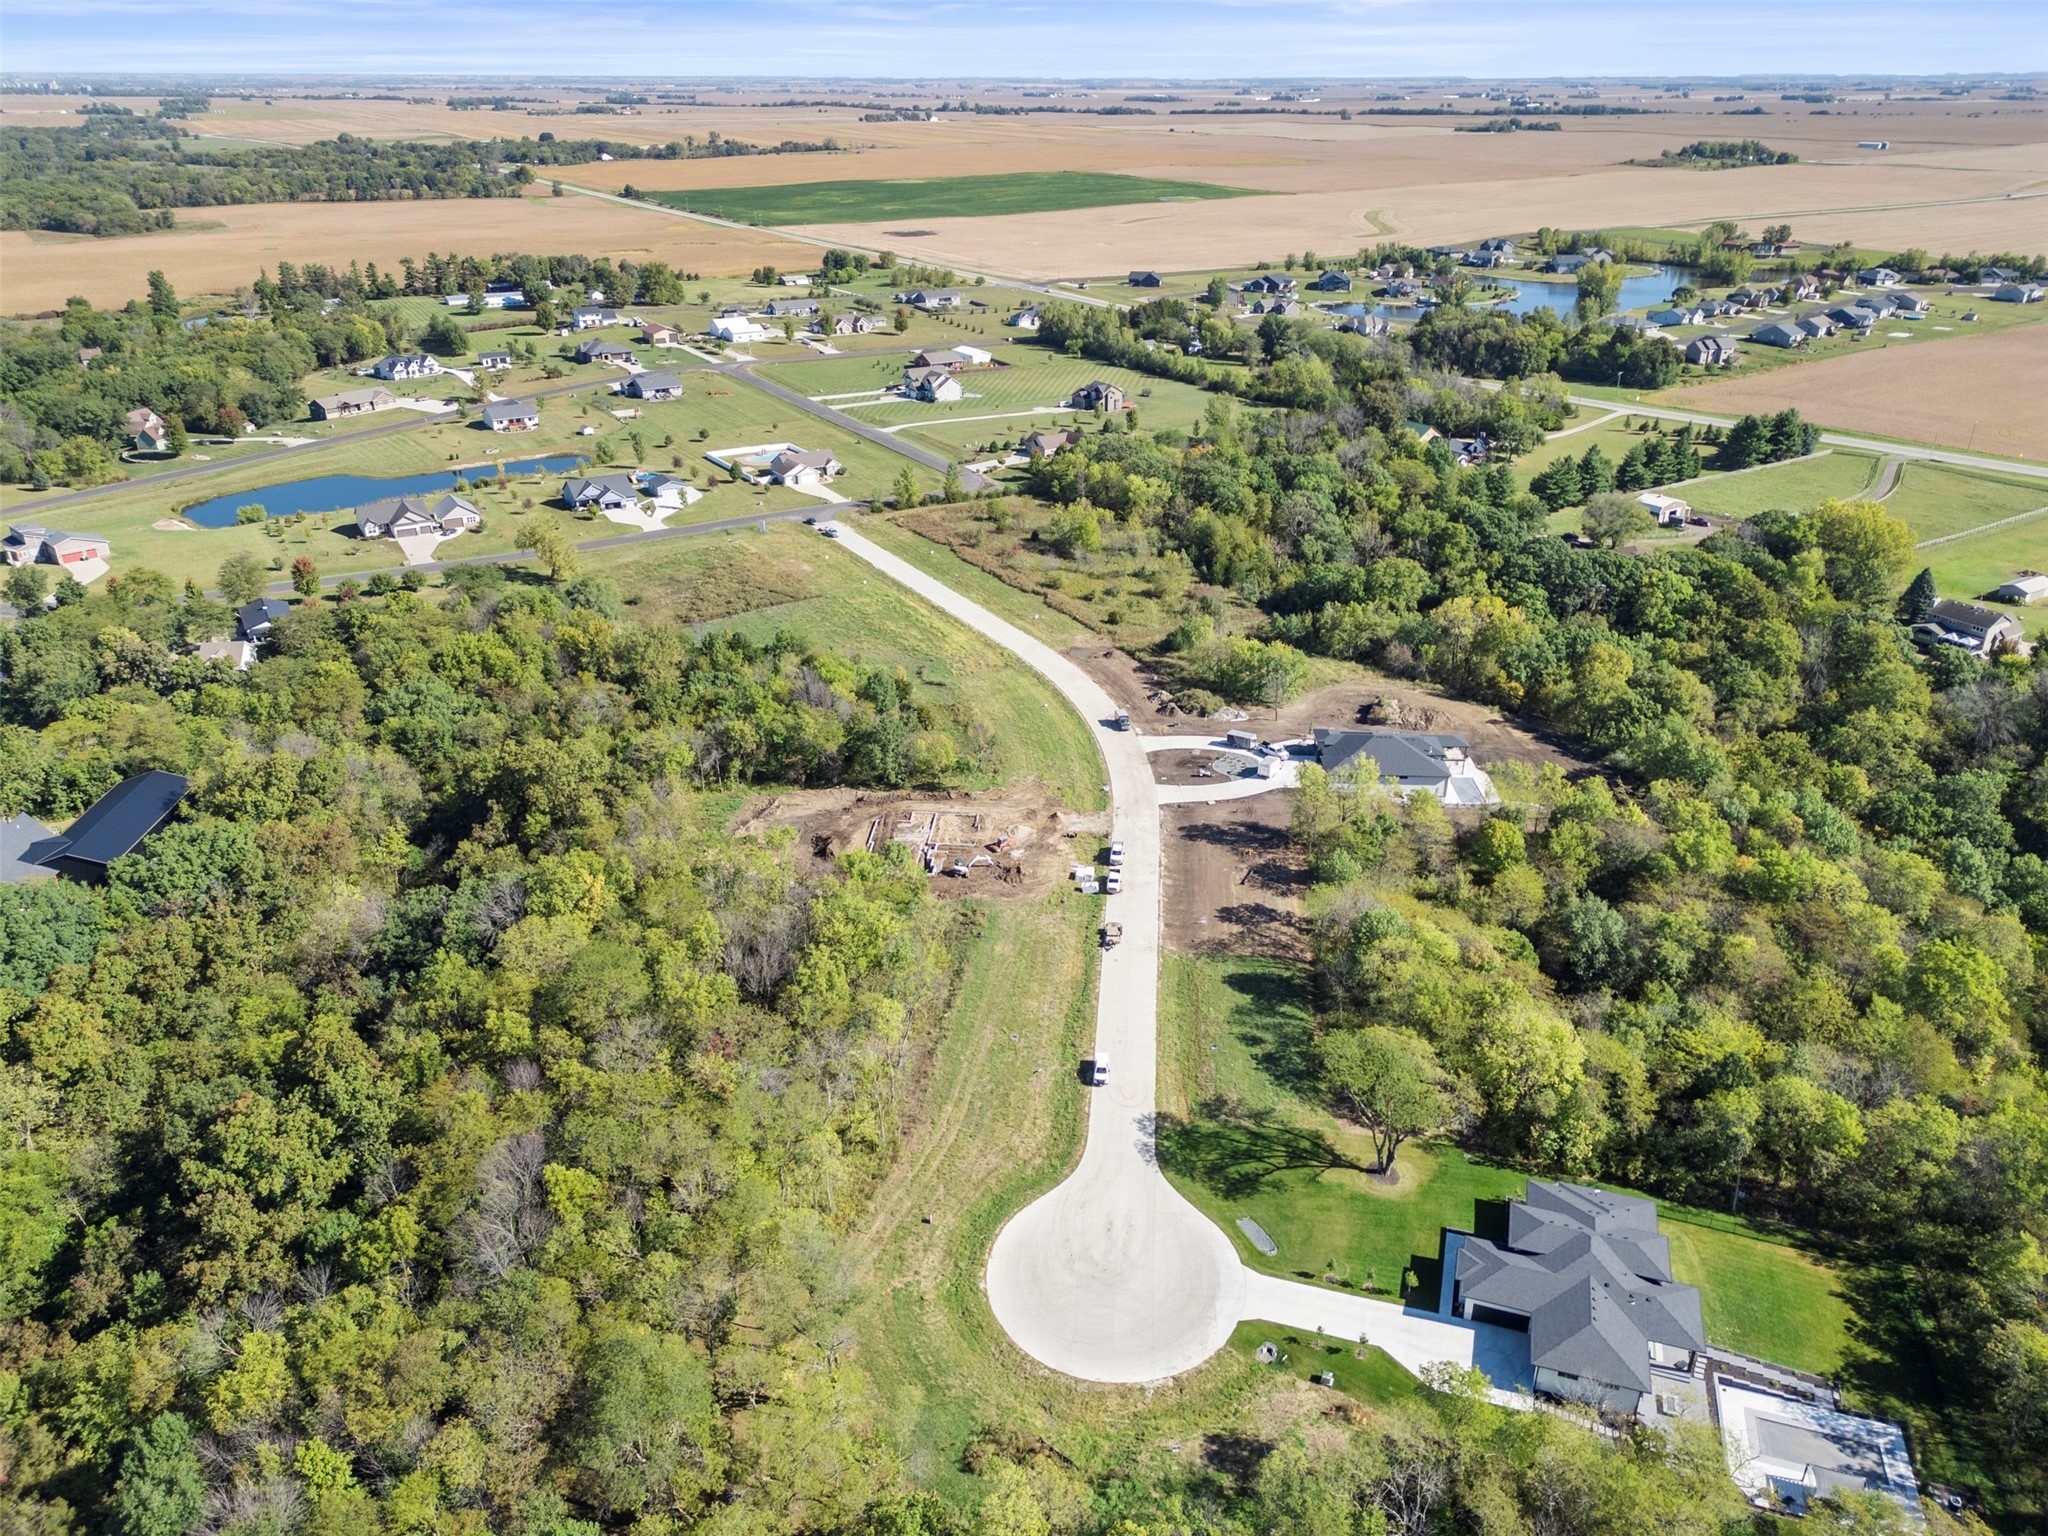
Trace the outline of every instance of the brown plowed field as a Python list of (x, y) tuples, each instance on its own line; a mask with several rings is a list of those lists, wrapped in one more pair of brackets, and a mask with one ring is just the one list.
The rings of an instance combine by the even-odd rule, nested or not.
[(1686, 409), (1719, 412), (1776, 411), (1791, 407), (1828, 428), (2038, 460), (2048, 457), (2048, 325), (2028, 324), (1980, 336), (1948, 338), (1939, 346), (1890, 348), (1836, 356), (1749, 377), (1736, 376), (1659, 396)]

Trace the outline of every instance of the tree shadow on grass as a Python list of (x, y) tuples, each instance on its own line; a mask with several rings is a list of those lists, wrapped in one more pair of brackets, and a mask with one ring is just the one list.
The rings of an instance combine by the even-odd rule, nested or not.
[(1295, 974), (1262, 968), (1231, 970), (1224, 983), (1240, 1000), (1232, 1003), (1229, 1022), (1253, 1056), (1254, 1062), (1279, 1086), (1293, 1094), (1316, 1098), (1318, 1076), (1312, 1048), (1312, 1021), (1302, 980)]
[(1271, 1177), (1287, 1171), (1345, 1169), (1362, 1171), (1362, 1166), (1342, 1154), (1324, 1134), (1282, 1121), (1270, 1110), (1247, 1111), (1233, 1100), (1211, 1098), (1198, 1106), (1193, 1120), (1160, 1114), (1155, 1122), (1155, 1143), (1161, 1169), (1190, 1177), (1215, 1193), (1229, 1197), (1242, 1197), (1256, 1192)]

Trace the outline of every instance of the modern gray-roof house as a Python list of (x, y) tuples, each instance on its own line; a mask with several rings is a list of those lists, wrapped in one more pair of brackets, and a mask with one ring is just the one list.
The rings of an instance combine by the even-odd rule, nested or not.
[(1934, 603), (1928, 613), (1927, 622), (1938, 626), (1952, 642), (1979, 654), (1987, 654), (2002, 641), (2018, 642), (2024, 635), (2024, 627), (2009, 615), (1984, 605), (1952, 599), (1942, 599)]
[(237, 610), (236, 621), (239, 637), (253, 643), (260, 643), (271, 634), (276, 620), (289, 612), (289, 604), (281, 598), (262, 598), (247, 603)]
[(1351, 290), (1354, 281), (1350, 274), (1338, 269), (1325, 270), (1311, 285), (1318, 290), (1329, 292), (1334, 291), (1338, 292)]
[(1770, 322), (1750, 333), (1749, 339), (1760, 344), (1784, 348), (1794, 348), (1803, 344), (1808, 338), (1807, 334), (1795, 325), (1779, 322)]
[(561, 492), (562, 503), (571, 508), (595, 506), (601, 510), (639, 510), (639, 487), (629, 475), (621, 474), (565, 480)]
[(764, 308), (763, 313), (772, 318), (806, 318), (817, 315), (822, 307), (820, 300), (808, 298), (783, 299), (779, 298), (769, 302)]
[(376, 377), (387, 380), (404, 380), (435, 376), (444, 371), (438, 359), (428, 354), (390, 354), (373, 365), (371, 371)]
[(578, 344), (574, 352), (574, 359), (580, 363), (598, 362), (622, 364), (632, 361), (634, 355), (630, 347), (616, 341), (604, 340), (587, 340)]
[(1700, 336), (1687, 343), (1684, 354), (1686, 362), (1701, 366), (1713, 367), (1726, 366), (1735, 362), (1739, 355), (1736, 343), (1732, 338), (1721, 336)]
[(830, 449), (804, 451), (791, 447), (775, 455), (768, 465), (768, 477), (781, 484), (798, 487), (819, 484), (842, 473), (842, 465)]
[(1575, 1183), (1530, 1180), (1523, 1200), (1509, 1203), (1506, 1243), (1467, 1235), (1457, 1248), (1452, 1305), (1459, 1317), (1527, 1331), (1535, 1389), (1542, 1393), (1622, 1413), (1636, 1414), (1655, 1387), (1653, 1367), (1689, 1373), (1695, 1352), (1706, 1349), (1699, 1291), (1672, 1278), (1668, 1241), (1658, 1232), (1654, 1202)]
[(481, 409), (481, 420), (486, 429), (496, 432), (528, 431), (538, 427), (540, 419), (539, 408), (530, 402), (515, 400), (488, 401)]
[(1312, 732), (1319, 763), (1329, 773), (1349, 770), (1363, 774), (1370, 763), (1376, 782), (1388, 784), (1404, 797), (1419, 791), (1435, 795), (1445, 806), (1472, 806), (1499, 803), (1489, 776), (1469, 758), (1467, 739), (1460, 735), (1370, 729), (1352, 730), (1318, 727)]
[(1133, 271), (1128, 274), (1127, 285), (1137, 287), (1158, 287), (1162, 284), (1159, 272), (1146, 270), (1144, 271)]
[(34, 862), (53, 873), (94, 884), (105, 881), (108, 864), (135, 849), (168, 820), (187, 792), (188, 780), (183, 776), (151, 769), (123, 781), (100, 798), (63, 833), (41, 840), (33, 849)]
[(365, 538), (389, 537), (399, 539), (423, 535), (452, 536), (481, 525), (481, 513), (475, 505), (453, 494), (444, 494), (438, 497), (410, 496), (381, 499), (358, 506), (354, 511), (358, 533)]
[(1293, 277), (1276, 273), (1255, 276), (1237, 285), (1240, 292), (1249, 294), (1253, 293), (1290, 294), (1297, 290), (1297, 281)]
[(683, 383), (676, 373), (649, 370), (634, 374), (623, 384), (622, 393), (632, 398), (647, 401), (666, 401), (678, 398), (683, 393)]
[(1126, 392), (1116, 384), (1101, 380), (1096, 380), (1075, 390), (1070, 403), (1075, 408), (1085, 410), (1100, 410), (1111, 413), (1125, 409), (1129, 399)]

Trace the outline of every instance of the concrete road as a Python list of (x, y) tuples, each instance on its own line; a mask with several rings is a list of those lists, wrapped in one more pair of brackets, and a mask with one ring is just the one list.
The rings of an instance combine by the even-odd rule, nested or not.
[(1104, 915), (1123, 924), (1123, 942), (1103, 955), (1094, 1057), (1109, 1061), (1108, 1084), (1090, 1093), (1089, 1137), (1079, 1165), (1061, 1185), (1010, 1219), (993, 1245), (985, 1283), (992, 1310), (1012, 1339), (1034, 1359), (1077, 1378), (1132, 1383), (1164, 1379), (1200, 1364), (1224, 1344), (1242, 1312), (1246, 1276), (1227, 1237), (1170, 1186), (1158, 1167), (1155, 1150), (1158, 964), (1161, 941), (1161, 835), (1154, 781), (1139, 736), (1111, 728), (1116, 707), (1105, 691), (1066, 657), (847, 528), (840, 545), (1010, 652), (1051, 681), (1088, 721), (1105, 760), (1112, 797), (1112, 835), (1125, 843), (1125, 893), (1105, 899)]

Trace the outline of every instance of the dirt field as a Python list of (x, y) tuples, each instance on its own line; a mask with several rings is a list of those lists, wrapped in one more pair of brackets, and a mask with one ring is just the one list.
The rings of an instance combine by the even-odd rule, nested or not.
[(73, 294), (111, 308), (146, 293), (146, 273), (161, 268), (182, 295), (228, 293), (284, 260), (346, 266), (353, 260), (395, 267), (401, 256), (426, 254), (569, 253), (666, 261), (678, 269), (713, 276), (743, 275), (762, 263), (797, 267), (816, 253), (770, 233), (743, 233), (573, 195), (557, 199), (544, 194), (535, 198), (362, 204), (273, 204), (180, 211), (194, 227), (107, 240), (16, 231), (0, 232), (0, 312), (25, 315), (58, 308)]
[(1826, 427), (2038, 460), (2048, 455), (2048, 325), (2028, 324), (1978, 337), (1947, 338), (1937, 347), (1905, 347), (1842, 355), (1746, 378), (1739, 375), (1657, 397), (1682, 408), (1710, 411), (1777, 411), (1791, 406)]
[(1007, 898), (1042, 895), (1065, 882), (1072, 861), (1094, 859), (1109, 824), (1106, 814), (1074, 814), (1043, 800), (999, 793), (881, 794), (845, 789), (786, 792), (749, 805), (731, 827), (735, 835), (759, 835), (778, 827), (793, 828), (792, 855), (800, 874), (821, 875), (845, 852), (903, 841), (920, 848), (933, 843), (941, 870), (985, 856), (995, 862), (974, 863), (965, 875), (936, 874), (930, 883), (934, 894), (943, 899), (975, 897)]
[(1215, 804), (1173, 806), (1163, 811), (1164, 885), (1162, 896), (1166, 944), (1174, 949), (1307, 958), (1303, 900), (1307, 887), (1305, 864), (1288, 836), (1294, 797), (1284, 791)]

